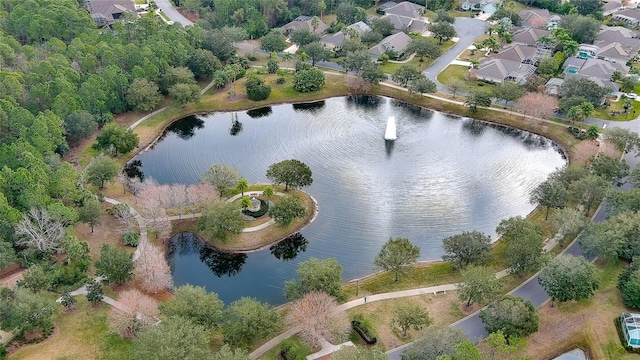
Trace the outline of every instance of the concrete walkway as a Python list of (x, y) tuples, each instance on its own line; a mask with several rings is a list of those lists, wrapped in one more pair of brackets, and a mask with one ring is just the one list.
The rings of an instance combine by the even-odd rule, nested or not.
[(330, 344), (325, 338), (321, 338), (321, 350), (315, 353), (306, 356), (306, 360), (313, 360), (321, 358), (339, 350), (347, 346), (356, 346), (350, 341), (337, 345)]

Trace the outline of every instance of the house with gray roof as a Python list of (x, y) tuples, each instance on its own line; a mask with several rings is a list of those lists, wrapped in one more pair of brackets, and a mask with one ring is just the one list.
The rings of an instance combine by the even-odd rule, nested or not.
[(309, 16), (301, 15), (296, 18), (292, 21), (284, 25), (282, 28), (285, 34), (289, 34), (294, 31), (302, 29), (306, 29), (313, 33), (321, 35), (325, 33), (328, 29), (328, 27), (323, 21), (316, 17), (317, 19), (317, 24), (314, 28), (314, 16)]
[(351, 31), (345, 29), (351, 29), (357, 33), (359, 37), (372, 30), (370, 26), (365, 23), (361, 21), (356, 23), (355, 23), (348, 26), (344, 29), (334, 34), (329, 34), (325, 35), (321, 38), (320, 42), (323, 46), (329, 50), (333, 50), (341, 48), (343, 41), (350, 38), (349, 34)]
[(499, 52), (491, 55), (491, 58), (508, 60), (523, 63), (534, 65), (541, 59), (536, 59), (537, 52), (538, 52), (536, 47), (531, 47), (526, 45), (518, 44), (509, 44), (500, 49)]
[(619, 21), (627, 24), (633, 27), (637, 27), (640, 22), (640, 10), (636, 9), (626, 9), (618, 12), (613, 15), (611, 19), (613, 21)]
[(640, 44), (637, 46), (632, 46), (624, 44), (617, 42), (606, 43), (608, 44), (601, 43), (597, 43), (596, 46), (599, 46), (599, 50), (597, 53), (597, 58), (611, 62), (618, 63), (626, 63), (636, 57), (640, 48)]
[(377, 8), (376, 12), (381, 13), (379, 14), (384, 14), (386, 10), (387, 10), (397, 5), (397, 3), (393, 1), (389, 1), (382, 4)]
[(615, 42), (613, 41), (624, 42), (620, 39), (638, 39), (639, 35), (638, 31), (630, 29), (625, 27), (619, 26), (605, 26), (603, 25), (600, 31), (596, 37), (594, 41), (604, 41)]
[(533, 28), (523, 28), (515, 31), (512, 36), (512, 43), (517, 43), (524, 44), (530, 46), (537, 46), (540, 38), (544, 36), (551, 36), (551, 32), (545, 29), (540, 29), (531, 27)]
[(472, 69), (471, 72), (477, 79), (495, 83), (501, 83), (505, 81), (510, 81), (523, 84), (529, 76), (535, 73), (536, 67), (532, 65), (526, 64), (519, 62), (501, 59), (486, 59), (480, 63), (477, 69)]
[(389, 20), (394, 26), (394, 32), (423, 33), (428, 30), (428, 24), (426, 18), (423, 18), (422, 15), (425, 9), (421, 6), (407, 1), (404, 1), (392, 7), (388, 8), (384, 11), (386, 13), (380, 18)]
[(463, 0), (460, 4), (460, 8), (465, 11), (483, 11), (485, 6), (489, 4), (489, 0)]
[(544, 89), (544, 93), (548, 95), (558, 96), (561, 87), (564, 82), (564, 80), (559, 78), (552, 78), (547, 81), (547, 82)]
[(565, 79), (578, 78), (586, 78), (596, 82), (597, 83), (602, 86), (608, 87), (615, 90), (619, 89), (619, 85), (617, 85), (611, 81), (612, 76), (614, 72), (618, 71), (623, 74), (627, 74), (630, 68), (625, 65), (618, 63), (614, 63), (599, 59), (587, 59), (577, 73), (565, 72)]
[(125, 16), (125, 14), (129, 14), (137, 18), (138, 16), (136, 10), (135, 1), (131, 0), (91, 0), (87, 2), (87, 9), (97, 26), (101, 27), (111, 25)]
[(403, 32), (401, 32), (394, 34), (390, 35), (385, 38), (379, 43), (368, 50), (369, 54), (375, 59), (377, 59), (383, 54), (387, 52), (392, 50), (399, 54), (403, 54), (412, 39), (408, 35)]
[(620, 2), (616, 1), (608, 1), (610, 2), (605, 2), (602, 9), (603, 16), (609, 16), (620, 11), (624, 9), (624, 7)]
[(586, 60), (581, 58), (575, 57), (570, 57), (565, 60), (565, 61), (562, 66), (563, 74), (577, 74), (584, 64)]
[(530, 9), (517, 12), (521, 19), (521, 27), (547, 28), (550, 15), (548, 10), (544, 9)]
[(408, 1), (404, 1), (396, 5), (385, 10), (385, 14), (392, 14), (396, 15), (410, 18), (419, 19), (425, 11), (424, 7)]

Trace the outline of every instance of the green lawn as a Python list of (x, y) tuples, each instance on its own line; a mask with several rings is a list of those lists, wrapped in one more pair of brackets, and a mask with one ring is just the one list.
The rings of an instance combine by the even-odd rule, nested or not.
[[(293, 343), (295, 347), (302, 350), (300, 355), (305, 356), (313, 353), (313, 350), (306, 344), (296, 335), (284, 341)], [(281, 346), (279, 345), (273, 348), (262, 355), (257, 359), (264, 360), (276, 360), (280, 359), (279, 355), (281, 350)]]
[(616, 111), (623, 111), (623, 98), (619, 101), (612, 101), (610, 106), (605, 109), (596, 107), (594, 117), (601, 119), (609, 120), (622, 121), (629, 121), (634, 119), (640, 115), (640, 101), (633, 101), (633, 109), (627, 114), (622, 114), (614, 116), (611, 116), (611, 112)]
[(480, 81), (469, 81), (465, 79), (465, 78), (469, 71), (466, 66), (458, 65), (450, 65), (444, 69), (437, 77), (438, 81), (445, 85), (451, 84), (453, 80), (460, 80), (465, 82), (469, 87), (464, 91), (477, 91), (492, 92), (496, 85), (487, 83)]
[[(425, 56), (421, 62), (417, 56), (409, 62), (407, 64), (415, 65), (422, 71), (426, 69), (436, 59), (431, 59), (426, 57)], [(405, 64), (390, 62), (386, 62), (388, 63), (380, 65), (381, 70), (388, 74), (394, 74), (395, 70)], [(454, 42), (449, 40), (438, 46), (440, 47), (441, 53), (445, 52), (455, 44)], [(431, 39), (435, 42), (437, 40)]]

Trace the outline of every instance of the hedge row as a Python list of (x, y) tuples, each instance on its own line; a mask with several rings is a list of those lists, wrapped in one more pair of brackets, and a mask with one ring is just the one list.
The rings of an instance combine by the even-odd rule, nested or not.
[(304, 350), (300, 348), (299, 344), (293, 341), (288, 339), (283, 341), (280, 345), (280, 350), (281, 348), (280, 355), (286, 360), (306, 360), (306, 358)]
[(351, 322), (352, 328), (368, 345), (376, 344), (377, 340), (376, 333), (372, 325), (366, 320), (362, 314), (356, 314)]
[(260, 199), (259, 198), (260, 204), (260, 208), (258, 211), (252, 212), (248, 210), (243, 210), (243, 214), (254, 217), (254, 218), (258, 218), (262, 216), (267, 213), (269, 209), (269, 205), (267, 201)]

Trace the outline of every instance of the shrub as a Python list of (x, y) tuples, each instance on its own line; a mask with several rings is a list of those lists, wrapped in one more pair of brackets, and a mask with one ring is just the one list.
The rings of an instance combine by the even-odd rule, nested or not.
[(266, 200), (259, 199), (260, 203), (260, 208), (259, 210), (254, 212), (247, 210), (243, 210), (243, 214), (256, 218), (260, 217), (267, 213), (269, 209), (269, 204)]
[(351, 322), (353, 330), (369, 345), (375, 344), (377, 341), (376, 333), (375, 330), (369, 321), (365, 319), (362, 314), (356, 314)]
[(581, 140), (585, 139), (585, 133), (582, 132), (579, 128), (573, 127), (568, 127), (568, 131), (576, 138)]
[(128, 232), (123, 235), (124, 244), (130, 246), (137, 247), (139, 242), (140, 234), (138, 233), (132, 232)]
[(0, 360), (4, 360), (8, 354), (8, 352), (5, 347), (4, 345), (0, 345)]
[(258, 78), (254, 76), (249, 78), (246, 82), (245, 87), (246, 87), (247, 95), (251, 100), (255, 101), (259, 101), (267, 99), (271, 93), (271, 89), (270, 86), (266, 85), (263, 80)]
[(293, 84), (294, 89), (299, 92), (312, 92), (320, 90), (325, 83), (325, 74), (319, 69), (314, 67), (309, 69), (299, 71), (294, 75)]
[(283, 76), (281, 76), (277, 78), (276, 83), (279, 84), (284, 84), (285, 82), (285, 77)]
[(280, 354), (284, 359), (289, 360), (305, 360), (306, 358), (303, 349), (301, 349), (299, 344), (291, 339), (287, 339), (280, 343), (280, 350), (281, 348)]
[(246, 58), (250, 61), (256, 61), (257, 59), (256, 55), (253, 53), (251, 53), (246, 56)]
[(267, 62), (267, 71), (269, 74), (273, 74), (277, 72), (279, 70), (279, 66), (278, 62), (272, 59), (269, 59)]
[(283, 76), (289, 74), (289, 70), (285, 69), (278, 69), (276, 72), (277, 75)]

